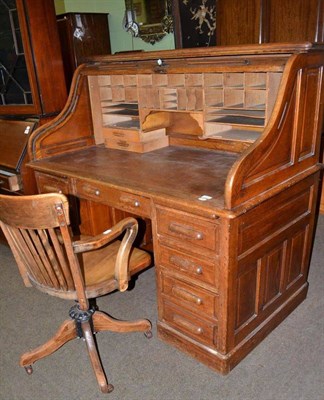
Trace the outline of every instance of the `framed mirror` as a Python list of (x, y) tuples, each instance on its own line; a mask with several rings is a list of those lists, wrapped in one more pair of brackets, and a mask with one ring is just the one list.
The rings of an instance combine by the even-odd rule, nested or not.
[(125, 15), (123, 23), (124, 29), (129, 32), (135, 37), (139, 37), (146, 42), (153, 44), (161, 40), (168, 33), (173, 32), (173, 22), (171, 8), (172, 0), (125, 0)]

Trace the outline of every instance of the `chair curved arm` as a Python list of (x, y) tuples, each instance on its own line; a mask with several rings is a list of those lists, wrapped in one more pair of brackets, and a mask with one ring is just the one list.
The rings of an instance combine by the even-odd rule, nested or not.
[(90, 238), (78, 240), (72, 242), (74, 253), (80, 253), (93, 250), (98, 249), (111, 242), (123, 233), (126, 229), (130, 229), (136, 227), (136, 235), (137, 233), (138, 225), (137, 220), (131, 217), (128, 217), (119, 222), (111, 228), (102, 233)]
[(135, 239), (137, 235), (138, 229), (138, 222), (134, 219), (136, 223), (130, 224), (126, 227), (126, 231), (119, 248), (117, 255), (115, 267), (115, 278), (118, 284), (119, 291), (126, 291), (128, 287), (128, 283), (130, 279), (129, 264), (130, 253)]
[(109, 243), (118, 237), (122, 233), (126, 231), (119, 248), (116, 259), (114, 275), (118, 285), (118, 289), (121, 291), (127, 290), (130, 277), (129, 270), (129, 259), (131, 250), (138, 231), (138, 222), (133, 217), (128, 217), (119, 222), (110, 229), (94, 237), (82, 240), (75, 241), (72, 243), (74, 252), (77, 253), (89, 251), (97, 249)]

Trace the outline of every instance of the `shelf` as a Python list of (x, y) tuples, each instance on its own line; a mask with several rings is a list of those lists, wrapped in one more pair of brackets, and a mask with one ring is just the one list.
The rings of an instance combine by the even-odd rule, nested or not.
[(253, 130), (246, 130), (232, 129), (228, 129), (230, 130), (219, 132), (211, 133), (208, 137), (208, 138), (215, 139), (230, 140), (237, 141), (252, 142), (251, 143), (258, 139), (260, 136), (260, 132)]
[(246, 90), (250, 90), (248, 89), (255, 90), (266, 90), (266, 84), (253, 84), (249, 85), (246, 85)]
[[(121, 75), (111, 77), (107, 79), (98, 78), (101, 84), (99, 85), (102, 122), (105, 127), (123, 130), (134, 130), (172, 127), (172, 132), (183, 133), (204, 137), (221, 137), (225, 140), (252, 142), (257, 138), (264, 127), (274, 105), (278, 90), (281, 74), (275, 74), (267, 72), (206, 72), (204, 73), (182, 73), (125, 75), (123, 79)], [(198, 119), (192, 115), (199, 113)]]
[(250, 117), (238, 116), (228, 115), (230, 116), (220, 116), (219, 118), (211, 119), (213, 120), (208, 120), (208, 122), (214, 122), (227, 124), (234, 125), (241, 125), (260, 126), (260, 127), (264, 126), (264, 118), (254, 118)]
[(105, 111), (104, 109), (103, 114), (107, 115), (107, 114), (124, 115), (134, 116), (138, 116), (138, 110), (124, 109), (118, 109), (120, 110), (115, 109), (113, 110)]
[(124, 129), (128, 129), (135, 130), (133, 129), (139, 130), (140, 128), (140, 124), (139, 120), (137, 120), (133, 119), (135, 120), (130, 120), (118, 122), (110, 124), (109, 123), (103, 126), (106, 128), (109, 127), (111, 128)]
[(138, 110), (138, 103), (110, 103), (112, 104), (106, 103), (108, 104), (102, 104), (103, 108), (107, 107), (112, 108), (125, 108), (134, 110)]
[(250, 109), (232, 109), (225, 108), (221, 109), (208, 109), (206, 115), (209, 116), (241, 116), (259, 118), (265, 118), (265, 112), (266, 111), (257, 109), (258, 110)]

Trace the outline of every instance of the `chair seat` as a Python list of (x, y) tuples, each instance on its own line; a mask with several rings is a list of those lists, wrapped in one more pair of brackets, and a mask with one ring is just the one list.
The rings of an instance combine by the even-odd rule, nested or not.
[[(97, 250), (81, 253), (79, 261), (84, 274), (85, 284), (85, 289), (87, 298), (97, 297), (98, 296), (103, 295), (117, 289), (117, 283), (114, 278), (115, 263), (118, 251), (120, 247), (121, 241), (117, 240), (110, 244)], [(129, 270), (131, 276), (139, 272), (150, 265), (151, 261), (151, 257), (148, 253), (137, 248), (132, 248), (130, 256)]]
[[(114, 278), (114, 273), (116, 258), (121, 242), (117, 240), (108, 245), (99, 249), (78, 254), (80, 267), (83, 272), (83, 276), (85, 281), (85, 290), (86, 298), (93, 298), (104, 295), (113, 291), (118, 288), (116, 280)], [(130, 255), (129, 270), (131, 276), (139, 272), (148, 267), (151, 263), (151, 258), (150, 254), (137, 248), (132, 248)], [(29, 276), (30, 283), (41, 291), (53, 296), (73, 300), (77, 300), (77, 296), (76, 291), (59, 290), (52, 288), (44, 287)]]

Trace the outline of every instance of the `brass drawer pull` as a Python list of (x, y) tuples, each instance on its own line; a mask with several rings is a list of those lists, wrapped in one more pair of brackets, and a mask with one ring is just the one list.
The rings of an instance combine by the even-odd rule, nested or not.
[(46, 185), (43, 186), (43, 191), (48, 192), (53, 192), (61, 194), (64, 192), (62, 190), (54, 186)]
[(192, 227), (175, 223), (170, 223), (168, 228), (170, 232), (184, 236), (190, 239), (201, 240), (204, 238), (204, 234), (201, 232), (192, 229)]
[(94, 195), (96, 196), (100, 196), (101, 193), (100, 190), (94, 187), (86, 185), (82, 185), (81, 189), (81, 193), (79, 194), (84, 194), (92, 196)]
[(194, 274), (201, 275), (203, 272), (203, 267), (199, 265), (198, 265), (191, 261), (180, 257), (178, 256), (173, 255), (169, 257), (169, 262), (174, 265), (180, 268), (181, 270), (196, 273)]
[(186, 290), (185, 289), (174, 286), (173, 285), (172, 290), (173, 295), (183, 300), (193, 303), (197, 305), (202, 305), (203, 301), (200, 297), (196, 295), (191, 293)]
[(185, 328), (193, 333), (197, 335), (199, 335), (203, 334), (204, 331), (203, 328), (195, 325), (179, 316), (175, 315), (173, 317), (173, 321), (177, 324)]
[(140, 201), (131, 197), (121, 195), (120, 197), (120, 201), (124, 202), (123, 203), (128, 205), (132, 207), (140, 207), (141, 204)]

